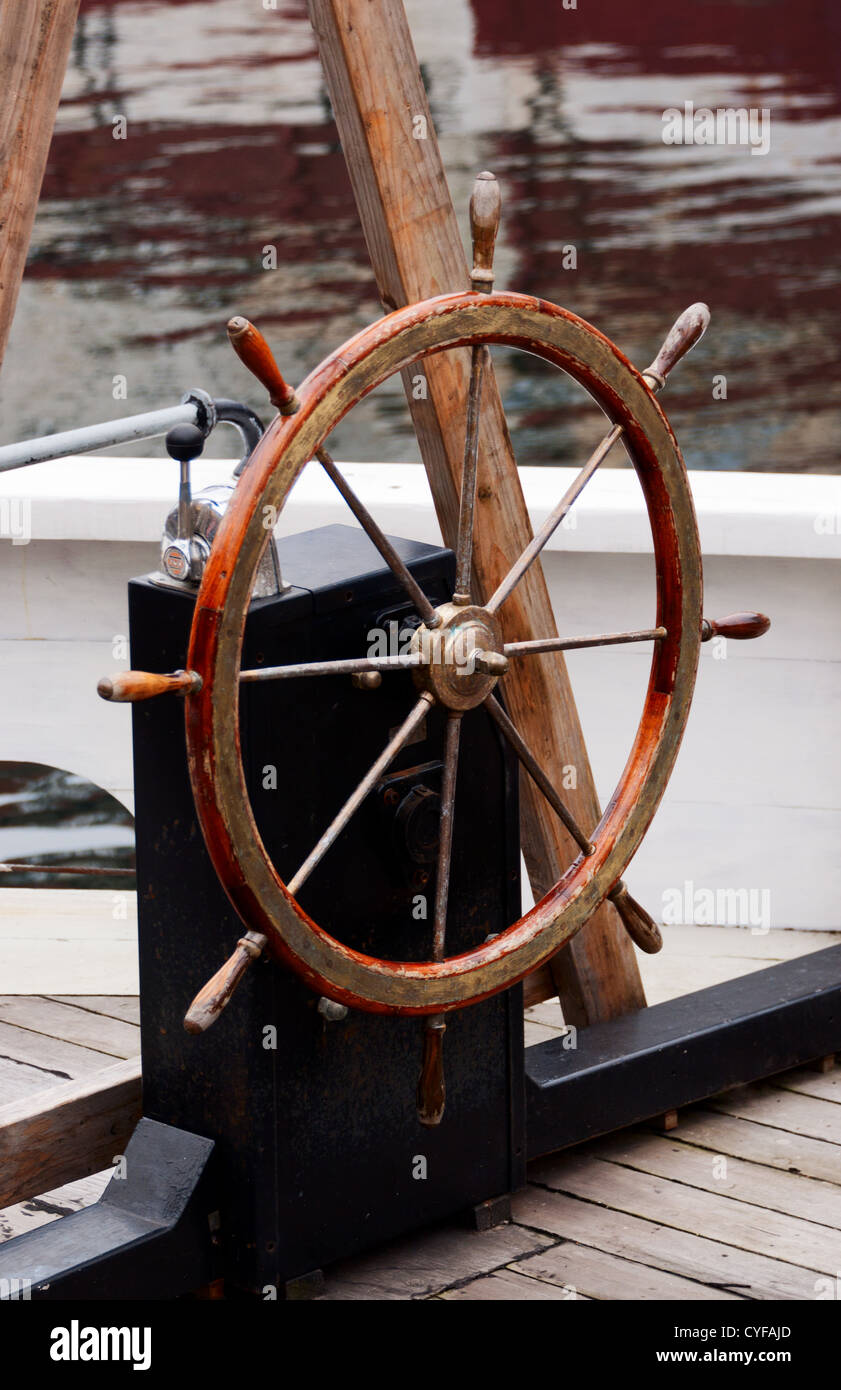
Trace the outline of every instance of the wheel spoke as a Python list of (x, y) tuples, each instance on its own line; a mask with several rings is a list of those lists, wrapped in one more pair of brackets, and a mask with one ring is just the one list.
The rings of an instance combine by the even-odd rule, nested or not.
[(432, 698), (424, 692), (404, 722), (395, 733), (383, 751), (347, 800), (331, 824), (321, 837), (310, 854), (287, 885), (288, 891), (295, 895), (327, 852), (397, 754), (426, 715), (432, 703)]
[(479, 422), (483, 373), (488, 357), (487, 347), (473, 346), (471, 356), (471, 367), (463, 464), (456, 557), (456, 582), (455, 593), (467, 600), (470, 594), (474, 520), (477, 482)]
[(503, 579), (486, 606), (490, 612), (495, 612), (509, 596), (551, 537), (614, 444), (623, 435), (623, 427), (617, 423), (605, 436), (593, 452), (560, 501)]
[(442, 781), (438, 859), (433, 928), (433, 960), (438, 961), (443, 960), (452, 856), (452, 846), (455, 796), (461, 723), (461, 711), (450, 711), (446, 728), (444, 763)]
[(524, 767), (562, 823), (584, 853), (588, 855), (594, 852), (594, 847), (563, 802), (516, 728), (492, 693), (484, 702), (486, 708), (512, 747)]
[(667, 630), (661, 626), (654, 629), (609, 633), (571, 638), (554, 637), (550, 638), (533, 639), (505, 644), (503, 649), (506, 657), (538, 654), (547, 652), (573, 650), (641, 642), (652, 640), (661, 640), (667, 636)]
[(438, 626), (441, 620), (434, 608), (391, 543), (340, 472), (330, 454), (323, 448), (316, 451), (315, 457), (324, 469), (356, 518), (408, 594), (421, 618), (428, 627)]
[(250, 668), (240, 672), (240, 681), (245, 683), (316, 676), (330, 676), (351, 675), (372, 671), (387, 671), (408, 669), (422, 664), (422, 653), (405, 653), (390, 656), (349, 658), (261, 668)]

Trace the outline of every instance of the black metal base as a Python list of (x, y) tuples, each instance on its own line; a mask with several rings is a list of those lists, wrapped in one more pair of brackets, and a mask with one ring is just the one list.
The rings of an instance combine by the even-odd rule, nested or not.
[[(423, 1051), (421, 1020), (352, 1012), (341, 1022), (329, 1022), (318, 1010), (318, 999), (297, 977), (264, 959), (251, 968), (228, 1008), (208, 1032), (194, 1037), (183, 1029), (183, 1014), (198, 989), (228, 956), (243, 927), (222, 890), (198, 830), (186, 764), (183, 704), (153, 699), (133, 708), (144, 1115), (216, 1140), (225, 1294), (262, 1300), (289, 1297), (307, 1272), (443, 1218), (524, 1181), (523, 1008), (520, 986), (449, 1017), (445, 1047), (447, 1102), (442, 1124), (431, 1130), (417, 1120), (416, 1092)], [(282, 876), (289, 879), (417, 698), (410, 672), (393, 672), (375, 690), (358, 690), (347, 676), (255, 683), (241, 695), (241, 744), (251, 803), (260, 833)], [(401, 752), (298, 896), (312, 917), (350, 947), (389, 960), (421, 960), (428, 952), (434, 875), (414, 821), (398, 813), (419, 786), (438, 794), (445, 720), (432, 710), (415, 740)], [(289, 592), (252, 603), (246, 624), (244, 664), (251, 667), (358, 654), (368, 648), (372, 631), (398, 631), (415, 616), (401, 589), (361, 530), (337, 526), (283, 540), (278, 549)], [(520, 915), (517, 770), (489, 717), (478, 709), (463, 724), (447, 935), (449, 952), (470, 950)], [(145, 671), (183, 668), (194, 598), (138, 579), (129, 586), (132, 665)], [(427, 594), (439, 601), (453, 591), (453, 558), (449, 551), (391, 538)]]
[(836, 946), (579, 1031), (575, 1050), (565, 1046), (563, 1036), (531, 1047), (525, 1053), (527, 1109), (527, 1151), (529, 1159), (625, 1127), (739, 1084), (763, 1078), (841, 1049), (841, 946)]
[(0, 1298), (19, 1297), (20, 1280), (27, 1281), (26, 1298), (60, 1300), (170, 1300), (189, 1293), (211, 1282), (218, 1273), (214, 1233), (218, 1209), (210, 1161), (215, 1147), (211, 1140), (144, 1118), (139, 1121), (124, 1155), (125, 1178), (113, 1177), (98, 1203), (0, 1245)]

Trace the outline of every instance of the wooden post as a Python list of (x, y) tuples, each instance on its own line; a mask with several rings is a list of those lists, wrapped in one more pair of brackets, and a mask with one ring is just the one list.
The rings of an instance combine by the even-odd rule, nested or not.
[[(469, 272), (402, 0), (307, 0), (380, 295), (386, 309), (470, 286)], [(577, 789), (563, 792), (578, 823), (591, 830), (601, 815), (583, 737), (562, 654), (521, 662), (506, 679), (505, 692), (512, 718), (548, 774), (560, 788), (565, 764), (576, 767)], [(633, 949), (610, 903), (605, 903), (576, 937), (555, 956), (551, 970), (530, 981), (529, 1000), (559, 992), (567, 1021), (580, 1026), (616, 1016), (646, 1004)], [(493, 373), (488, 370), (483, 392), (473, 573), (474, 591), (487, 599), (531, 537), (531, 527)], [(425, 361), (427, 400), (415, 400), (408, 379), (404, 383), (443, 535), (451, 547), (456, 538), (469, 371), (469, 352), (449, 352)], [(522, 788), (522, 845), (536, 899), (542, 896), (579, 852), (540, 794), (524, 778)], [(535, 563), (501, 611), (505, 639), (557, 633), (541, 565)]]
[(79, 0), (0, 0), (0, 365), (5, 351), (21, 282), (79, 4)]

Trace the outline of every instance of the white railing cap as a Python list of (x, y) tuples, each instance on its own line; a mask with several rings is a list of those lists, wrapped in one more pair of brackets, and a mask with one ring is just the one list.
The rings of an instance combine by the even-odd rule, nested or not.
[[(36, 465), (0, 476), (0, 530), (4, 535), (2, 508), (29, 506), (31, 537), (35, 540), (158, 542), (165, 516), (176, 502), (177, 468), (169, 459), (81, 456)], [(704, 554), (711, 555), (841, 559), (841, 475), (690, 471)], [(573, 509), (574, 526), (562, 526), (548, 544), (550, 549), (614, 553), (651, 551), (651, 539), (639, 484), (630, 469), (607, 469), (596, 474)], [(441, 539), (425, 473), (420, 463), (342, 463), (343, 472), (387, 532), (433, 542)], [(281, 535), (335, 522), (353, 522), (344, 504), (323, 471), (311, 464), (300, 479), (277, 528)], [(530, 466), (520, 470), (533, 524), (539, 526), (574, 476), (574, 469)], [(213, 459), (193, 464), (194, 490), (229, 479), (234, 461)]]

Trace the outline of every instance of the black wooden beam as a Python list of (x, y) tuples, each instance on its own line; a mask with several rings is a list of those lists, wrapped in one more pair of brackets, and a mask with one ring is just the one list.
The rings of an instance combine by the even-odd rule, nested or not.
[(841, 944), (578, 1031), (575, 1048), (565, 1047), (563, 1035), (526, 1049), (527, 1157), (533, 1158), (705, 1098), (726, 1088), (763, 1078), (841, 1049)]

